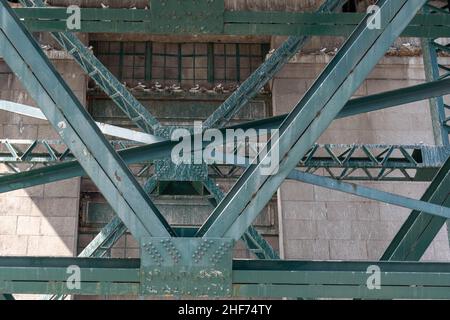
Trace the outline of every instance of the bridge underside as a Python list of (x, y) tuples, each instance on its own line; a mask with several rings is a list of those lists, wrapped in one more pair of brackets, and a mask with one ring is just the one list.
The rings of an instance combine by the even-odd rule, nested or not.
[[(2, 299), (12, 299), (14, 294), (42, 294), (48, 299), (64, 298), (69, 295), (217, 297), (411, 299), (450, 299), (450, 262), (419, 262), (450, 216), (450, 151), (446, 97), (450, 92), (450, 69), (443, 61), (450, 50), (444, 39), (450, 36), (450, 3), (422, 0), (380, 0), (372, 13), (346, 12), (349, 4), (343, 0), (326, 0), (313, 12), (230, 10), (223, 0), (148, 1), (148, 8), (84, 8), (49, 7), (41, 0), (20, 0), (21, 7), (0, 0), (0, 55), (38, 108), (21, 101), (0, 100), (0, 111), (49, 122), (58, 139), (18, 139), (2, 135), (0, 142), (0, 162), (6, 169), (0, 176), (0, 194), (81, 177), (88, 188), (75, 214), (91, 219), (84, 206), (92, 208), (94, 194), (104, 200), (95, 210), (108, 222), (92, 229), (98, 233), (77, 252), (78, 257), (0, 257), (0, 291)], [(282, 237), (276, 224), (259, 225), (270, 212), (275, 195), (284, 181), (312, 186), (408, 209), (410, 214), (378, 261), (312, 261), (289, 259), (262, 234), (273, 232)], [(233, 44), (235, 69), (239, 71), (235, 88), (227, 92), (221, 85), (201, 90), (194, 75), (191, 89), (183, 90), (183, 62), (193, 58), (193, 54), (185, 52), (186, 47), (164, 45), (164, 55), (174, 47), (175, 53), (165, 55), (163, 68), (180, 73), (165, 90), (158, 82), (150, 89), (140, 82), (129, 88), (124, 74), (143, 72), (143, 80), (154, 79), (157, 69), (146, 65), (159, 54), (157, 45), (144, 44), (141, 53), (135, 44), (134, 50), (147, 60), (141, 65), (127, 58), (126, 45), (118, 45), (118, 65), (122, 71), (111, 70), (77, 34), (88, 33), (95, 37), (154, 37), (175, 36), (179, 39), (230, 37), (242, 39), (289, 36), (277, 49), (263, 53), (264, 46), (249, 47), (259, 53), (242, 54), (240, 44)], [(319, 138), (336, 120), (383, 110), (387, 118), (397, 107), (429, 99), (435, 145), (407, 144), (319, 143)], [(311, 36), (346, 37), (345, 42), (331, 54), (323, 70), (286, 114), (270, 111), (266, 104), (268, 83), (306, 47)], [(232, 129), (243, 130), (273, 130), (263, 149), (250, 150), (244, 137), (245, 152), (216, 143), (233, 161), (223, 164), (211, 164), (204, 160), (195, 164), (172, 163), (170, 155), (179, 142), (170, 140), (173, 130), (186, 128), (185, 140), (199, 141), (189, 152), (205, 154), (212, 140), (204, 141), (202, 132), (187, 126), (199, 108), (215, 108), (202, 123), (202, 130), (214, 128), (221, 135)], [(420, 37), (427, 82), (362, 96), (356, 92), (399, 37)], [(58, 46), (76, 62), (94, 85), (89, 97), (94, 107), (87, 110), (80, 99), (50, 61), (46, 47), (41, 46), (31, 32), (50, 34)], [(175, 195), (184, 202), (189, 192), (194, 192), (214, 208), (197, 227), (170, 221), (155, 196)], [(208, 42), (200, 55), (206, 61), (204, 82), (217, 80), (213, 62), (229, 59), (230, 52), (217, 53), (217, 43)], [(110, 258), (111, 250), (129, 232), (137, 244), (140, 259)], [(360, 183), (427, 183), (426, 191), (420, 199), (391, 188)], [(253, 259), (236, 259), (236, 247), (244, 244)], [(190, 108), (172, 114), (164, 113), (165, 108), (176, 108), (181, 100), (189, 103)], [(205, 96), (217, 94), (210, 105), (194, 94), (202, 90)], [(256, 59), (260, 65), (246, 68), (237, 61)], [(250, 105), (260, 112), (257, 121), (253, 114), (242, 116)], [(98, 43), (97, 55), (112, 55), (111, 43), (105, 54)], [(265, 159), (278, 168), (267, 173)], [(229, 181), (225, 192), (219, 187), (218, 180)], [(167, 117), (162, 121), (152, 113), (156, 110)], [(188, 214), (201, 216), (201, 208), (191, 210)], [(114, 109), (102, 108), (106, 99)], [(78, 16), (80, 25), (74, 29), (73, 22)], [(152, 98), (141, 100), (143, 92)], [(115, 120), (105, 124), (102, 117)]]

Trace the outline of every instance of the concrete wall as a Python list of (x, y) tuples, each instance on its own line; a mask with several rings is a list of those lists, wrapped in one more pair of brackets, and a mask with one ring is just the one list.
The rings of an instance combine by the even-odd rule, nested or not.
[[(48, 184), (11, 192), (0, 194), (0, 255), (53, 256), (74, 256), (76, 252), (80, 179), (71, 180)], [(48, 122), (20, 116), (0, 110), (0, 139), (59, 139)], [(82, 103), (85, 104), (86, 79), (76, 63), (61, 52), (55, 51), (48, 52), (57, 69), (68, 83)], [(10, 71), (4, 62), (0, 60), (0, 99), (36, 106), (33, 101), (17, 79)], [(0, 174), (8, 171), (5, 165), (0, 165)]]
[[(349, 260), (379, 259), (386, 248), (409, 214), (410, 210), (396, 207), (296, 182), (284, 182), (278, 193), (280, 221), (280, 234), (282, 253), (286, 259)], [(318, 143), (357, 144), (416, 144), (420, 143), (434, 144), (428, 102), (423, 101), (394, 108), (334, 121), (320, 139)], [(332, 57), (325, 55), (302, 55), (295, 58), (272, 82), (274, 114), (288, 113), (298, 101)], [(357, 92), (355, 96), (362, 96), (418, 84), (424, 81), (422, 57), (385, 57)], [(419, 199), (427, 187), (427, 183), (402, 183), (393, 182), (383, 183), (372, 182), (360, 184)], [(449, 241), (446, 227), (444, 227), (426, 253), (423, 260), (450, 261)]]

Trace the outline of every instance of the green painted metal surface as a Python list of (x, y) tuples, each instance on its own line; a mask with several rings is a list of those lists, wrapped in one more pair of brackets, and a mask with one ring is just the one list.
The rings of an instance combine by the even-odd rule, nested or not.
[[(85, 115), (77, 108), (56, 110), (65, 97), (64, 90), (48, 97), (55, 100), (53, 105), (41, 107), (57, 113), (48, 119), (62, 132), (63, 138), (80, 162), (65, 163), (48, 169), (16, 176), (6, 181), (13, 184), (3, 189), (31, 186), (33, 181), (41, 183), (83, 174), (83, 168), (99, 185), (112, 205), (135, 235), (142, 240), (142, 260), (121, 261), (112, 259), (107, 264), (97, 259), (0, 259), (0, 292), (28, 293), (141, 295), (238, 296), (326, 298), (450, 298), (450, 270), (448, 264), (399, 264), (375, 262), (381, 268), (382, 290), (372, 290), (367, 287), (367, 268), (370, 262), (350, 263), (271, 262), (264, 264), (236, 260), (232, 267), (232, 243), (242, 236), (260, 258), (277, 259), (276, 254), (250, 225), (282, 180), (292, 174), (292, 170), (301, 159), (314, 160), (311, 145), (335, 117), (346, 110), (344, 105), (391, 43), (406, 27), (425, 0), (398, 1), (383, 0), (379, 2), (382, 11), (383, 29), (369, 31), (363, 21), (331, 63), (290, 115), (281, 119), (281, 139), (272, 141), (272, 147), (279, 143), (283, 155), (279, 174), (266, 178), (261, 174), (259, 165), (251, 166), (223, 200), (220, 192), (213, 192), (220, 203), (209, 219), (199, 231), (189, 231), (189, 238), (170, 238), (178, 233), (171, 229), (142, 191), (109, 144), (103, 140), (88, 117), (89, 130), (81, 133), (76, 117)], [(237, 20), (244, 16), (223, 13), (223, 1), (207, 1), (214, 8), (206, 13), (190, 7), (199, 1), (187, 1), (182, 7), (176, 7), (176, 1), (166, 0), (151, 8), (152, 18), (161, 22), (172, 16), (173, 21), (165, 25), (158, 24), (162, 33), (192, 33), (226, 32), (226, 17)], [(327, 186), (399, 205), (415, 205), (417, 209), (447, 216), (448, 196), (448, 160), (421, 201), (403, 198), (322, 178), (314, 183), (330, 182)], [(256, 73), (249, 84), (236, 95), (206, 122), (210, 126), (220, 125), (229, 120), (246, 103), (259, 87), (268, 80), (265, 75)], [(108, 249), (127, 230), (117, 217), (112, 220), (88, 247), (83, 254), (91, 256), (104, 256)], [(164, 159), (169, 153), (174, 142), (165, 141), (147, 146), (122, 151), (125, 162)], [(29, 72), (20, 68), (29, 58), (31, 70), (36, 62), (29, 55), (33, 54), (50, 66), (39, 50), (26, 52), (22, 62), (18, 53), (5, 45), (6, 59), (20, 77), (30, 76), (24, 83), (32, 94), (38, 85)], [(11, 10), (2, 12), (0, 41), (14, 43), (9, 37), (12, 33), (21, 41), (26, 34), (16, 19), (10, 20)], [(77, 263), (83, 270), (82, 287), (74, 291), (66, 286), (68, 262)], [(389, 106), (387, 96), (380, 95), (356, 111), (344, 112), (344, 116), (371, 111)], [(271, 76), (297, 51), (288, 49), (285, 56), (281, 55), (265, 66), (265, 74)], [(381, 156), (375, 156), (364, 147), (368, 160), (381, 166), (385, 165), (392, 150), (383, 151)], [(348, 163), (352, 148), (341, 155), (334, 154), (329, 147), (325, 146), (331, 160), (341, 165)], [(416, 253), (426, 249), (427, 240), (431, 241), (433, 232), (429, 230), (419, 236), (426, 238), (412, 244)], [(446, 20), (439, 15), (434, 15), (434, 24), (429, 29), (425, 25), (430, 22), (416, 18), (428, 38), (432, 28), (435, 33), (436, 24)], [(124, 205), (111, 199), (115, 186), (131, 209), (123, 214)], [(291, 38), (285, 43), (285, 48), (300, 48), (303, 40)], [(419, 165), (414, 156), (401, 147), (404, 161)], [(46, 81), (51, 87), (67, 89), (50, 68), (56, 81)], [(47, 79), (40, 73), (47, 70), (41, 66), (34, 70), (38, 80)], [(152, 121), (150, 117), (132, 117), (135, 122)], [(399, 100), (408, 102), (409, 93), (405, 90)], [(155, 186), (152, 178), (145, 186), (146, 192)], [(146, 130), (158, 130), (159, 124), (155, 122)], [(265, 30), (258, 19), (254, 30)], [(421, 218), (419, 228), (423, 228), (428, 215)], [(133, 213), (144, 226), (136, 227)], [(8, 148), (13, 158), (19, 157), (14, 149)], [(133, 188), (145, 201), (134, 198)], [(437, 227), (440, 221), (435, 220), (426, 225)], [(91, 150), (94, 162), (83, 152)], [(25, 0), (29, 6), (42, 2)], [(80, 57), (92, 64), (91, 56)], [(218, 21), (204, 22), (218, 17), (225, 18)], [(151, 218), (140, 217), (139, 213), (149, 214)], [(251, 20), (254, 14), (250, 13), (244, 18)], [(103, 176), (96, 173), (99, 169), (105, 171)], [(110, 179), (110, 184), (105, 183), (101, 178)], [(1, 0), (2, 9), (6, 7), (5, 1)], [(105, 169), (100, 164), (112, 164)], [(184, 170), (191, 175), (192, 168)], [(64, 119), (71, 120), (67, 123), (61, 124)], [(18, 47), (28, 48), (19, 42)], [(200, 22), (200, 15), (207, 20)], [(403, 240), (410, 246), (411, 240)], [(363, 20), (361, 15), (355, 23)], [(35, 44), (29, 49), (38, 49)], [(17, 24), (18, 30), (11, 32)], [(28, 42), (33, 43), (28, 34)], [(51, 176), (42, 176), (48, 172)], [(183, 29), (188, 24), (190, 29)]]
[[(392, 241), (380, 260), (401, 261), (419, 261), (437, 234), (442, 228), (446, 222), (446, 218), (433, 216), (424, 211), (414, 210), (410, 215)], [(440, 170), (420, 200), (448, 207), (450, 204), (449, 196), (450, 180), (450, 157)]]
[[(280, 259), (279, 255), (273, 248), (264, 238), (258, 231), (255, 227), (249, 225), (249, 227), (241, 238), (244, 242), (248, 250), (252, 253), (259, 259)], [(225, 194), (219, 187), (213, 179), (209, 178), (202, 182), (205, 187), (213, 196), (215, 200), (213, 204), (215, 206), (224, 198)]]
[[(450, 153), (450, 147), (421, 145), (363, 145), (315, 144), (297, 166), (312, 174), (320, 169), (325, 169), (324, 174), (338, 180), (387, 181), (431, 181)], [(21, 140), (7, 139), (0, 141), (0, 149), (5, 151), (0, 153), (0, 162), (5, 164), (11, 168), (10, 173), (3, 173), (4, 176), (12, 174), (9, 178), (0, 178), (0, 182), (7, 181), (12, 182), (16, 177), (13, 173), (24, 172), (43, 166), (53, 166), (75, 160), (74, 156), (61, 140)], [(185, 175), (174, 174), (168, 169), (168, 176), (161, 176), (158, 180), (175, 181), (187, 180), (200, 181), (207, 179), (202, 165), (199, 165), (199, 172)], [(221, 177), (238, 178), (242, 170), (231, 164), (223, 166), (213, 166), (209, 173), (210, 177)], [(124, 141), (109, 141), (118, 151), (137, 144)], [(263, 128), (270, 127), (277, 122), (278, 117), (270, 121), (260, 121), (254, 122), (257, 127)], [(32, 152), (32, 150), (45, 148), (49, 152)], [(142, 168), (149, 167), (149, 163), (141, 163)], [(50, 176), (52, 171), (49, 167), (46, 171)], [(17, 188), (8, 185), (6, 190)], [(130, 164), (126, 156), (125, 161)], [(160, 161), (165, 164), (167, 160)], [(159, 164), (155, 160), (155, 165)], [(28, 182), (33, 183), (33, 179)]]
[[(114, 102), (130, 119), (145, 132), (150, 133), (154, 131), (159, 125), (158, 121), (151, 114), (126, 88), (123, 84), (119, 82), (116, 78), (95, 56), (72, 32), (53, 32), (52, 35), (57, 42), (70, 54), (72, 55), (79, 65)], [(46, 6), (43, 0), (21, 0), (20, 3), (26, 7), (30, 7), (35, 10)]]
[(92, 119), (56, 70), (51, 64), (34, 39), (24, 28), (5, 0), (0, 3), (2, 13), (0, 38), (1, 46), (1, 55), (36, 102), (52, 125), (77, 158), (81, 165), (102, 192), (112, 207), (134, 233), (137, 238), (146, 235), (157, 235), (166, 236), (171, 234), (170, 227), (136, 181), (129, 170), (101, 133)]
[(163, 0), (161, 1), (153, 1), (151, 4), (151, 16), (152, 28), (158, 33), (168, 33), (197, 34), (210, 33), (219, 34), (223, 32), (224, 18), (224, 0), (184, 0), (182, 3), (177, 0)]
[[(401, 207), (423, 211), (438, 218), (450, 218), (450, 208), (425, 201), (417, 200), (410, 198), (364, 186), (335, 180), (335, 179), (324, 177), (307, 173), (297, 170), (293, 170), (288, 177), (299, 181), (318, 186), (366, 198), (367, 199), (379, 201)], [(445, 184), (442, 188), (447, 188)]]
[(142, 242), (141, 255), (141, 294), (146, 295), (207, 296), (213, 297), (218, 296), (231, 296), (232, 274), (232, 259), (234, 243), (231, 239), (169, 238), (149, 238)]
[[(234, 260), (232, 266), (228, 267), (232, 275), (232, 294), (237, 297), (263, 297), (274, 298), (278, 297), (325, 298), (356, 298), (391, 299), (401, 298), (420, 299), (450, 299), (450, 264), (446, 263), (373, 262), (369, 261), (359, 262), (323, 262), (301, 261), (262, 261)], [(140, 260), (132, 259), (92, 259), (70, 258), (27, 258), (1, 257), (0, 262), (0, 289), (4, 292), (31, 293), (39, 294), (57, 292), (61, 294), (101, 295), (140, 295)], [(67, 285), (67, 268), (74, 265), (79, 266), (82, 275), (79, 289), (69, 289)], [(371, 274), (366, 271), (372, 266), (378, 266), (380, 270), (380, 289), (369, 290), (367, 283)], [(153, 292), (145, 292), (150, 296)]]
[[(244, 106), (248, 104), (251, 99), (257, 95), (264, 86), (276, 73), (282, 69), (297, 52), (302, 49), (309, 40), (309, 37), (290, 37), (256, 70), (252, 74), (249, 78), (245, 80), (239, 88), (220, 106), (204, 121), (203, 125), (205, 128), (218, 127), (222, 127), (240, 111)], [(326, 0), (317, 11), (319, 12), (330, 12), (337, 9), (342, 4), (343, 0)]]
[(272, 148), (276, 146), (280, 161), (278, 172), (272, 175), (264, 175), (262, 171), (262, 161), (249, 167), (223, 200), (216, 208), (200, 230), (198, 235), (206, 237), (230, 237), (234, 239), (239, 239), (282, 182), (311, 147), (313, 141), (316, 141), (329, 125), (384, 54), (392, 43), (399, 35), (426, 1), (380, 1), (381, 30), (370, 30), (364, 19), (355, 31), (280, 127), (279, 139), (273, 141), (268, 153), (263, 159), (268, 157)]
[[(386, 107), (415, 101), (432, 96), (438, 96), (442, 94), (447, 93), (450, 87), (448, 79), (435, 82), (393, 91), (377, 95), (360, 98), (349, 101), (338, 116), (341, 117), (359, 114), (358, 110), (365, 111), (372, 111), (377, 110), (382, 106)], [(52, 169), (46, 168), (31, 171), (15, 177), (13, 176), (0, 178), (0, 192), (5, 192), (44, 183), (57, 181), (83, 175), (83, 171), (77, 163), (70, 163), (52, 167)], [(161, 153), (162, 144), (150, 146), (150, 148), (153, 152), (147, 154), (149, 147), (144, 147), (133, 150), (125, 151), (120, 153), (127, 163), (137, 163), (137, 162), (164, 158), (170, 156), (170, 151), (175, 143), (166, 142), (164, 152)], [(269, 119), (259, 120), (259, 121), (240, 124), (229, 128), (233, 129), (240, 128), (245, 129), (250, 127), (258, 129), (263, 128), (277, 128), (287, 116), (283, 115)], [(6, 161), (16, 161), (18, 158), (8, 153), (3, 160)], [(434, 159), (432, 152), (426, 154), (422, 153), (419, 157), (425, 159)], [(431, 174), (427, 174), (421, 180), (429, 181)], [(148, 154), (144, 157), (141, 156), (137, 157), (131, 156), (137, 153), (141, 155)], [(23, 154), (19, 154), (19, 158), (25, 158)], [(57, 154), (57, 158), (65, 154)], [(40, 159), (40, 154), (36, 156)], [(51, 157), (45, 159), (49, 161)], [(443, 162), (435, 162), (439, 164)]]
[[(94, 33), (120, 33), (187, 34), (191, 33), (200, 34), (257, 35), (283, 35), (302, 36), (306, 35), (323, 36), (349, 36), (365, 15), (360, 13), (337, 13), (331, 14), (303, 12), (251, 12), (247, 11), (223, 12), (223, 8), (215, 1), (208, 9), (201, 12), (188, 8), (177, 5), (175, 10), (160, 15), (152, 10), (106, 9), (98, 9), (84, 8), (81, 12), (82, 21), (81, 26), (81, 32)], [(65, 8), (48, 8), (24, 9), (20, 8), (15, 10), (20, 17), (25, 19), (26, 26), (33, 31), (43, 31), (60, 32), (69, 31), (65, 22), (68, 16)], [(425, 15), (416, 16), (411, 23), (403, 32), (403, 36), (434, 38), (450, 36), (449, 17), (443, 14)], [(187, 6), (192, 6), (188, 1)]]

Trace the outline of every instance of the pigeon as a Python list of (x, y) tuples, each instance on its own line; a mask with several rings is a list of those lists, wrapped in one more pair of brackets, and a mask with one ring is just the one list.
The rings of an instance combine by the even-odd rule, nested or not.
[(144, 84), (140, 82), (138, 82), (137, 86), (135, 86), (132, 90), (140, 91), (144, 91), (146, 88), (147, 90), (147, 86)]
[(224, 92), (224, 88), (222, 84), (221, 83), (217, 84), (214, 88), (214, 91), (217, 93), (222, 93)]
[(170, 90), (171, 91), (175, 93), (179, 93), (184, 92), (183, 88), (182, 90), (181, 87), (178, 85), (174, 84), (169, 88)]
[(201, 91), (200, 88), (200, 87), (197, 83), (194, 87), (189, 90), (190, 93), (197, 93)]
[(208, 89), (207, 88), (206, 93), (211, 94), (216, 94), (216, 91), (213, 89)]
[(46, 45), (41, 45), (41, 48), (44, 50), (48, 51), (53, 49), (53, 46), (52, 46), (48, 44), (44, 44)]
[(158, 82), (156, 82), (153, 87), (155, 91), (159, 92), (163, 92), (164, 90), (162, 85)]

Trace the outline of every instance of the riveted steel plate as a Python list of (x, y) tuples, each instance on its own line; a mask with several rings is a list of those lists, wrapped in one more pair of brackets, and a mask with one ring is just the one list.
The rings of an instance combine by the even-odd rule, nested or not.
[[(156, 180), (161, 181), (203, 181), (207, 179), (208, 175), (208, 168), (205, 163), (199, 164), (194, 164), (194, 159), (192, 158), (191, 164), (176, 164), (170, 159), (154, 160)], [(156, 135), (163, 137), (167, 139), (171, 139), (173, 132), (178, 129), (183, 129), (188, 131), (193, 135), (193, 128), (188, 128), (173, 126), (165, 126), (159, 128), (155, 131)]]
[(202, 164), (200, 165), (192, 165), (184, 164), (176, 165), (169, 159), (165, 160), (155, 160), (155, 167), (156, 179), (159, 181), (202, 181), (207, 178), (208, 174), (207, 166)]
[(232, 292), (232, 262), (234, 242), (230, 239), (176, 238), (148, 238), (141, 241), (141, 294), (146, 295), (204, 296), (230, 296)]
[(223, 32), (224, 18), (224, 0), (151, 0), (151, 7), (154, 29), (159, 33), (166, 33), (203, 34), (205, 33), (218, 34)]

